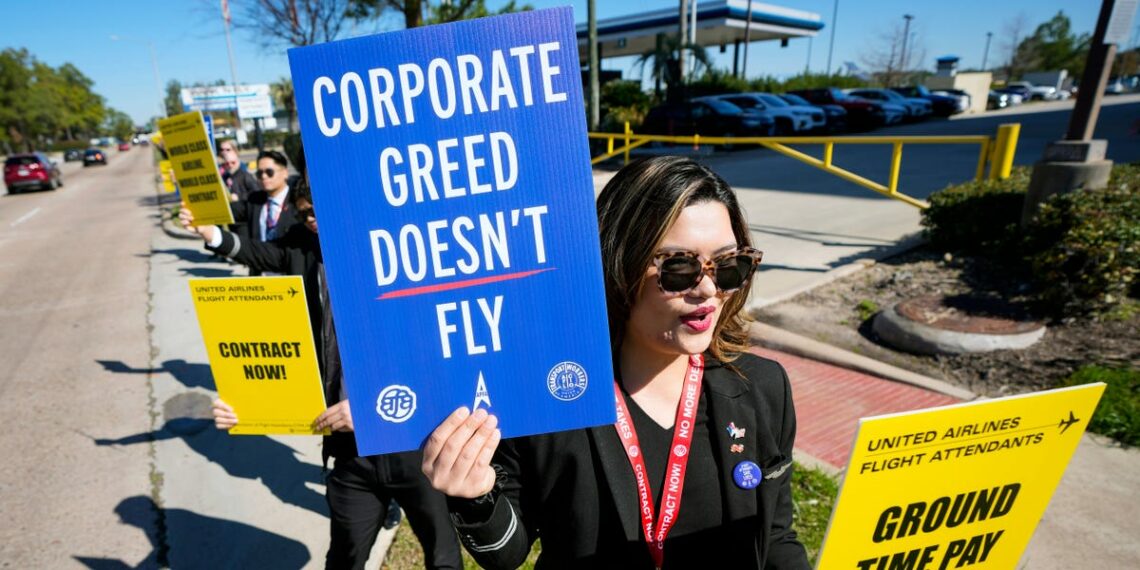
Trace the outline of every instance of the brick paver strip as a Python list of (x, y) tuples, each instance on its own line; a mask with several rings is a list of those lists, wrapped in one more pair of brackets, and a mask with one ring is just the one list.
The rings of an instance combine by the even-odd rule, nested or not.
[(846, 466), (859, 418), (960, 403), (961, 400), (924, 389), (769, 349), (754, 346), (751, 352), (781, 363), (785, 368), (791, 381), (798, 422), (796, 448), (839, 469)]

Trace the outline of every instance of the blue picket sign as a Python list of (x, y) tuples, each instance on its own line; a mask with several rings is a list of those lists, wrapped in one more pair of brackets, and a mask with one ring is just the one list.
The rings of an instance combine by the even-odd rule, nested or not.
[(576, 37), (571, 8), (556, 8), (375, 35), (289, 50), (289, 58), (348, 395), (361, 456), (417, 449), (446, 416), (460, 406), (485, 408), (498, 417), (504, 438), (614, 423), (615, 417), (612, 364)]

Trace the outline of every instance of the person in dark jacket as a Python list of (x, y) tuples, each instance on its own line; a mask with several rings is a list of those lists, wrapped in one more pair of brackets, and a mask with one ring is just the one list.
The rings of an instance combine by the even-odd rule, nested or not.
[(244, 200), (252, 193), (261, 189), (255, 176), (249, 172), (241, 161), (240, 157), (233, 141), (228, 139), (218, 142), (217, 153), (218, 157), (221, 162), (222, 174), (222, 179), (231, 195), (231, 201), (235, 202)]
[(746, 353), (748, 339), (743, 309), (761, 253), (751, 248), (750, 233), (735, 195), (724, 180), (694, 160), (678, 157), (656, 157), (630, 163), (609, 182), (597, 200), (603, 268), (616, 379), (613, 384), (618, 421), (612, 425), (500, 441), (496, 418), (483, 410), (456, 409), (425, 442), (423, 470), (435, 487), (448, 495), (449, 508), (462, 542), (478, 563), (488, 568), (515, 568), (526, 558), (535, 540), (542, 539), (537, 568), (699, 568), (714, 563), (723, 568), (809, 569), (807, 556), (792, 527), (792, 455), (796, 426), (790, 383), (780, 364)]
[[(458, 543), (448, 515), (444, 496), (432, 488), (420, 470), (422, 452), (411, 452), (365, 457), (357, 455), (349, 404), (343, 384), (343, 375), (318, 236), (318, 225), (308, 186), (303, 181), (292, 192), (292, 205), (301, 223), (275, 241), (260, 242), (211, 226), (194, 227), (192, 213), (184, 207), (180, 215), (183, 226), (200, 234), (210, 249), (255, 269), (302, 276), (328, 409), (313, 421), (317, 430), (331, 430), (332, 434), (325, 437), (322, 453), (326, 462), (332, 456), (335, 465), (326, 480), (326, 496), (330, 511), (330, 545), (326, 558), (326, 569), (363, 568), (393, 499), (399, 502), (424, 550), (425, 564), (428, 568), (457, 569), (463, 567)], [(212, 407), (218, 429), (229, 429), (238, 423), (238, 417), (231, 407), (219, 398)]]

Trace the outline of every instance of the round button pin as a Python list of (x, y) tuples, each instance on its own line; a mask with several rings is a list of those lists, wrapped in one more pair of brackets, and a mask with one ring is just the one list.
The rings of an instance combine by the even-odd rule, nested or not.
[(760, 468), (755, 462), (749, 461), (741, 461), (734, 469), (734, 480), (736, 485), (741, 488), (748, 490), (753, 489), (761, 483), (762, 477), (762, 473)]

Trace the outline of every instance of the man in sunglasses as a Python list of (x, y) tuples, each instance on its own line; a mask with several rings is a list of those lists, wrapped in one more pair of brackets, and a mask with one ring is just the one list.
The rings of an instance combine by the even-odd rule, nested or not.
[[(294, 208), (289, 199), (288, 170), (288, 160), (281, 152), (269, 150), (260, 153), (257, 160), (258, 170), (254, 173), (262, 189), (249, 194), (245, 200), (231, 203), (238, 234), (255, 241), (266, 242), (285, 236), (292, 227), (302, 222), (294, 213)], [(250, 275), (262, 275), (262, 272), (251, 268)]]

